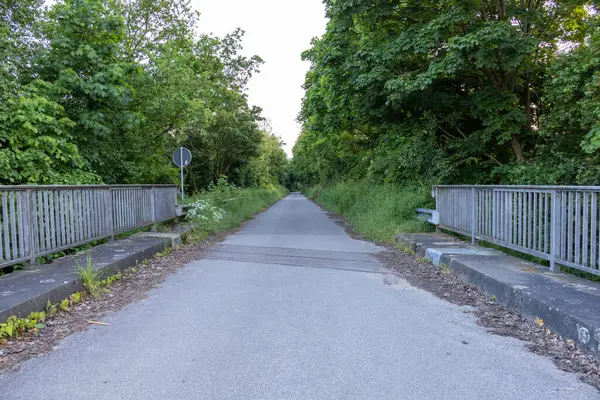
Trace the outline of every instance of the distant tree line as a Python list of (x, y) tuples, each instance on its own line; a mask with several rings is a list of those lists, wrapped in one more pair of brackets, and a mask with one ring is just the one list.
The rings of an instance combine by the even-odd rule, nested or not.
[(287, 160), (280, 141), (265, 124), (260, 109), (247, 104), (246, 85), (263, 61), (258, 56), (248, 57), (241, 55), (243, 31), (238, 30), (224, 37), (198, 34), (198, 14), (191, 8), (189, 0), (59, 0), (46, 9), (42, 0), (0, 0), (0, 184), (177, 183), (178, 171), (171, 162), (171, 153), (180, 145), (191, 149), (194, 159), (187, 171), (190, 188), (199, 190), (225, 176), (233, 183), (244, 186), (268, 185), (277, 183), (286, 167)]
[(300, 117), (304, 130), (295, 146), (293, 170), (297, 180), (305, 182), (327, 182), (352, 178), (367, 178), (377, 182), (412, 183), (600, 184), (600, 27), (597, 1), (568, 0), (562, 1), (530, 0), (416, 0), (388, 1), (324, 0), (329, 20), (325, 34), (314, 41), (304, 56), (312, 65), (305, 82), (306, 92)]

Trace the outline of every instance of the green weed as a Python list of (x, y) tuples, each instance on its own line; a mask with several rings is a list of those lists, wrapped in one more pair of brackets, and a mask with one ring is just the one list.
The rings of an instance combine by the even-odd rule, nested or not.
[(88, 255), (86, 262), (86, 267), (81, 266), (79, 262), (77, 262), (77, 272), (82, 281), (82, 283), (88, 293), (94, 298), (96, 298), (103, 294), (103, 290), (100, 278), (101, 274), (99, 270), (94, 271), (91, 256)]
[(44, 329), (46, 327), (45, 323), (46, 315), (44, 311), (40, 312), (33, 312), (26, 318), (17, 318), (16, 316), (12, 316), (7, 319), (5, 323), (0, 323), (0, 344), (5, 344), (8, 339), (19, 337), (28, 332), (37, 333), (40, 329)]
[(53, 304), (51, 304), (50, 300), (47, 301), (46, 310), (46, 314), (50, 317), (54, 317), (57, 312), (57, 305)]
[(440, 272), (445, 273), (443, 274), (448, 274), (452, 272), (451, 268), (449, 266), (444, 263), (440, 263), (439, 266)]
[(118, 281), (122, 279), (122, 275), (121, 272), (118, 272), (118, 273), (107, 278), (101, 281), (100, 282), (100, 286), (104, 288), (106, 288), (110, 287), (113, 283)]
[(414, 255), (416, 254), (409, 245), (404, 243), (401, 243), (396, 246), (398, 248), (403, 252), (409, 254)]
[(208, 235), (208, 232), (200, 228), (195, 228), (183, 235), (183, 242), (186, 244), (193, 245), (198, 243), (205, 239)]
[(70, 307), (70, 304), (69, 299), (63, 299), (59, 304), (58, 306), (60, 310), (65, 312), (69, 311)]
[(160, 257), (164, 257), (170, 255), (172, 251), (172, 249), (171, 247), (167, 247), (161, 252), (156, 253), (155, 257), (160, 258)]
[(75, 292), (77, 293), (73, 293), (69, 298), (73, 304), (79, 304), (81, 301), (81, 293), (79, 292)]

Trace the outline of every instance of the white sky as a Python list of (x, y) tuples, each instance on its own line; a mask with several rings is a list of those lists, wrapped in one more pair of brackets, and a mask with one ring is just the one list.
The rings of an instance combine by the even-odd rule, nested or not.
[(319, 0), (192, 0), (192, 4), (200, 13), (199, 30), (203, 33), (213, 33), (219, 36), (229, 33), (239, 27), (246, 31), (243, 43), (246, 55), (258, 54), (265, 62), (261, 68), (261, 72), (253, 77), (249, 85), (248, 95), (250, 104), (263, 108), (263, 116), (271, 120), (274, 132), (286, 142), (285, 151), (291, 156), (291, 150), (300, 131), (300, 127), (296, 122), (304, 92), (301, 86), (310, 64), (301, 61), (300, 54), (309, 48), (311, 39), (316, 36), (321, 36), (325, 30), (324, 4)]

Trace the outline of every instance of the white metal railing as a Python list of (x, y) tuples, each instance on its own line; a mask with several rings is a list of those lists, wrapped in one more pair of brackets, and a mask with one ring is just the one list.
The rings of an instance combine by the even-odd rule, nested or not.
[(117, 234), (166, 220), (176, 218), (177, 185), (89, 185), (87, 186), (0, 186), (0, 267), (29, 261), (34, 262), (37, 257), (53, 253), (97, 240), (113, 237)]
[(548, 260), (552, 271), (556, 270), (556, 265), (564, 265), (600, 276), (600, 228), (598, 200), (600, 187), (558, 186), (434, 186), (433, 195), (436, 199), (436, 209), (439, 213), (439, 228), (470, 236), (474, 243), (478, 240), (484, 240), (501, 246)]

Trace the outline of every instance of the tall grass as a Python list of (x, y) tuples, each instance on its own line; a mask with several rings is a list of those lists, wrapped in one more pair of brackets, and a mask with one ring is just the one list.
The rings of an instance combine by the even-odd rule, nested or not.
[(87, 292), (94, 298), (98, 298), (103, 293), (101, 286), (101, 272), (98, 270), (94, 270), (94, 266), (90, 255), (88, 255), (86, 259), (86, 265), (85, 267), (80, 264), (79, 261), (76, 261), (77, 265), (77, 273), (82, 281), (82, 283)]
[(380, 242), (392, 242), (397, 234), (412, 232), (427, 232), (433, 229), (430, 225), (416, 218), (416, 208), (423, 207), (430, 208), (434, 207), (434, 202), (431, 196), (431, 188), (422, 186), (375, 185), (365, 181), (339, 183), (327, 186), (318, 186), (306, 189), (303, 193), (327, 209), (344, 216), (351, 225), (359, 232), (372, 240)]
[(227, 185), (221, 185), (191, 197), (187, 202), (191, 208), (196, 208), (196, 212), (188, 212), (188, 217), (199, 226), (199, 229), (207, 233), (213, 233), (223, 231), (237, 226), (255, 214), (267, 208), (286, 195), (287, 191), (281, 187), (259, 188), (238, 188)]

